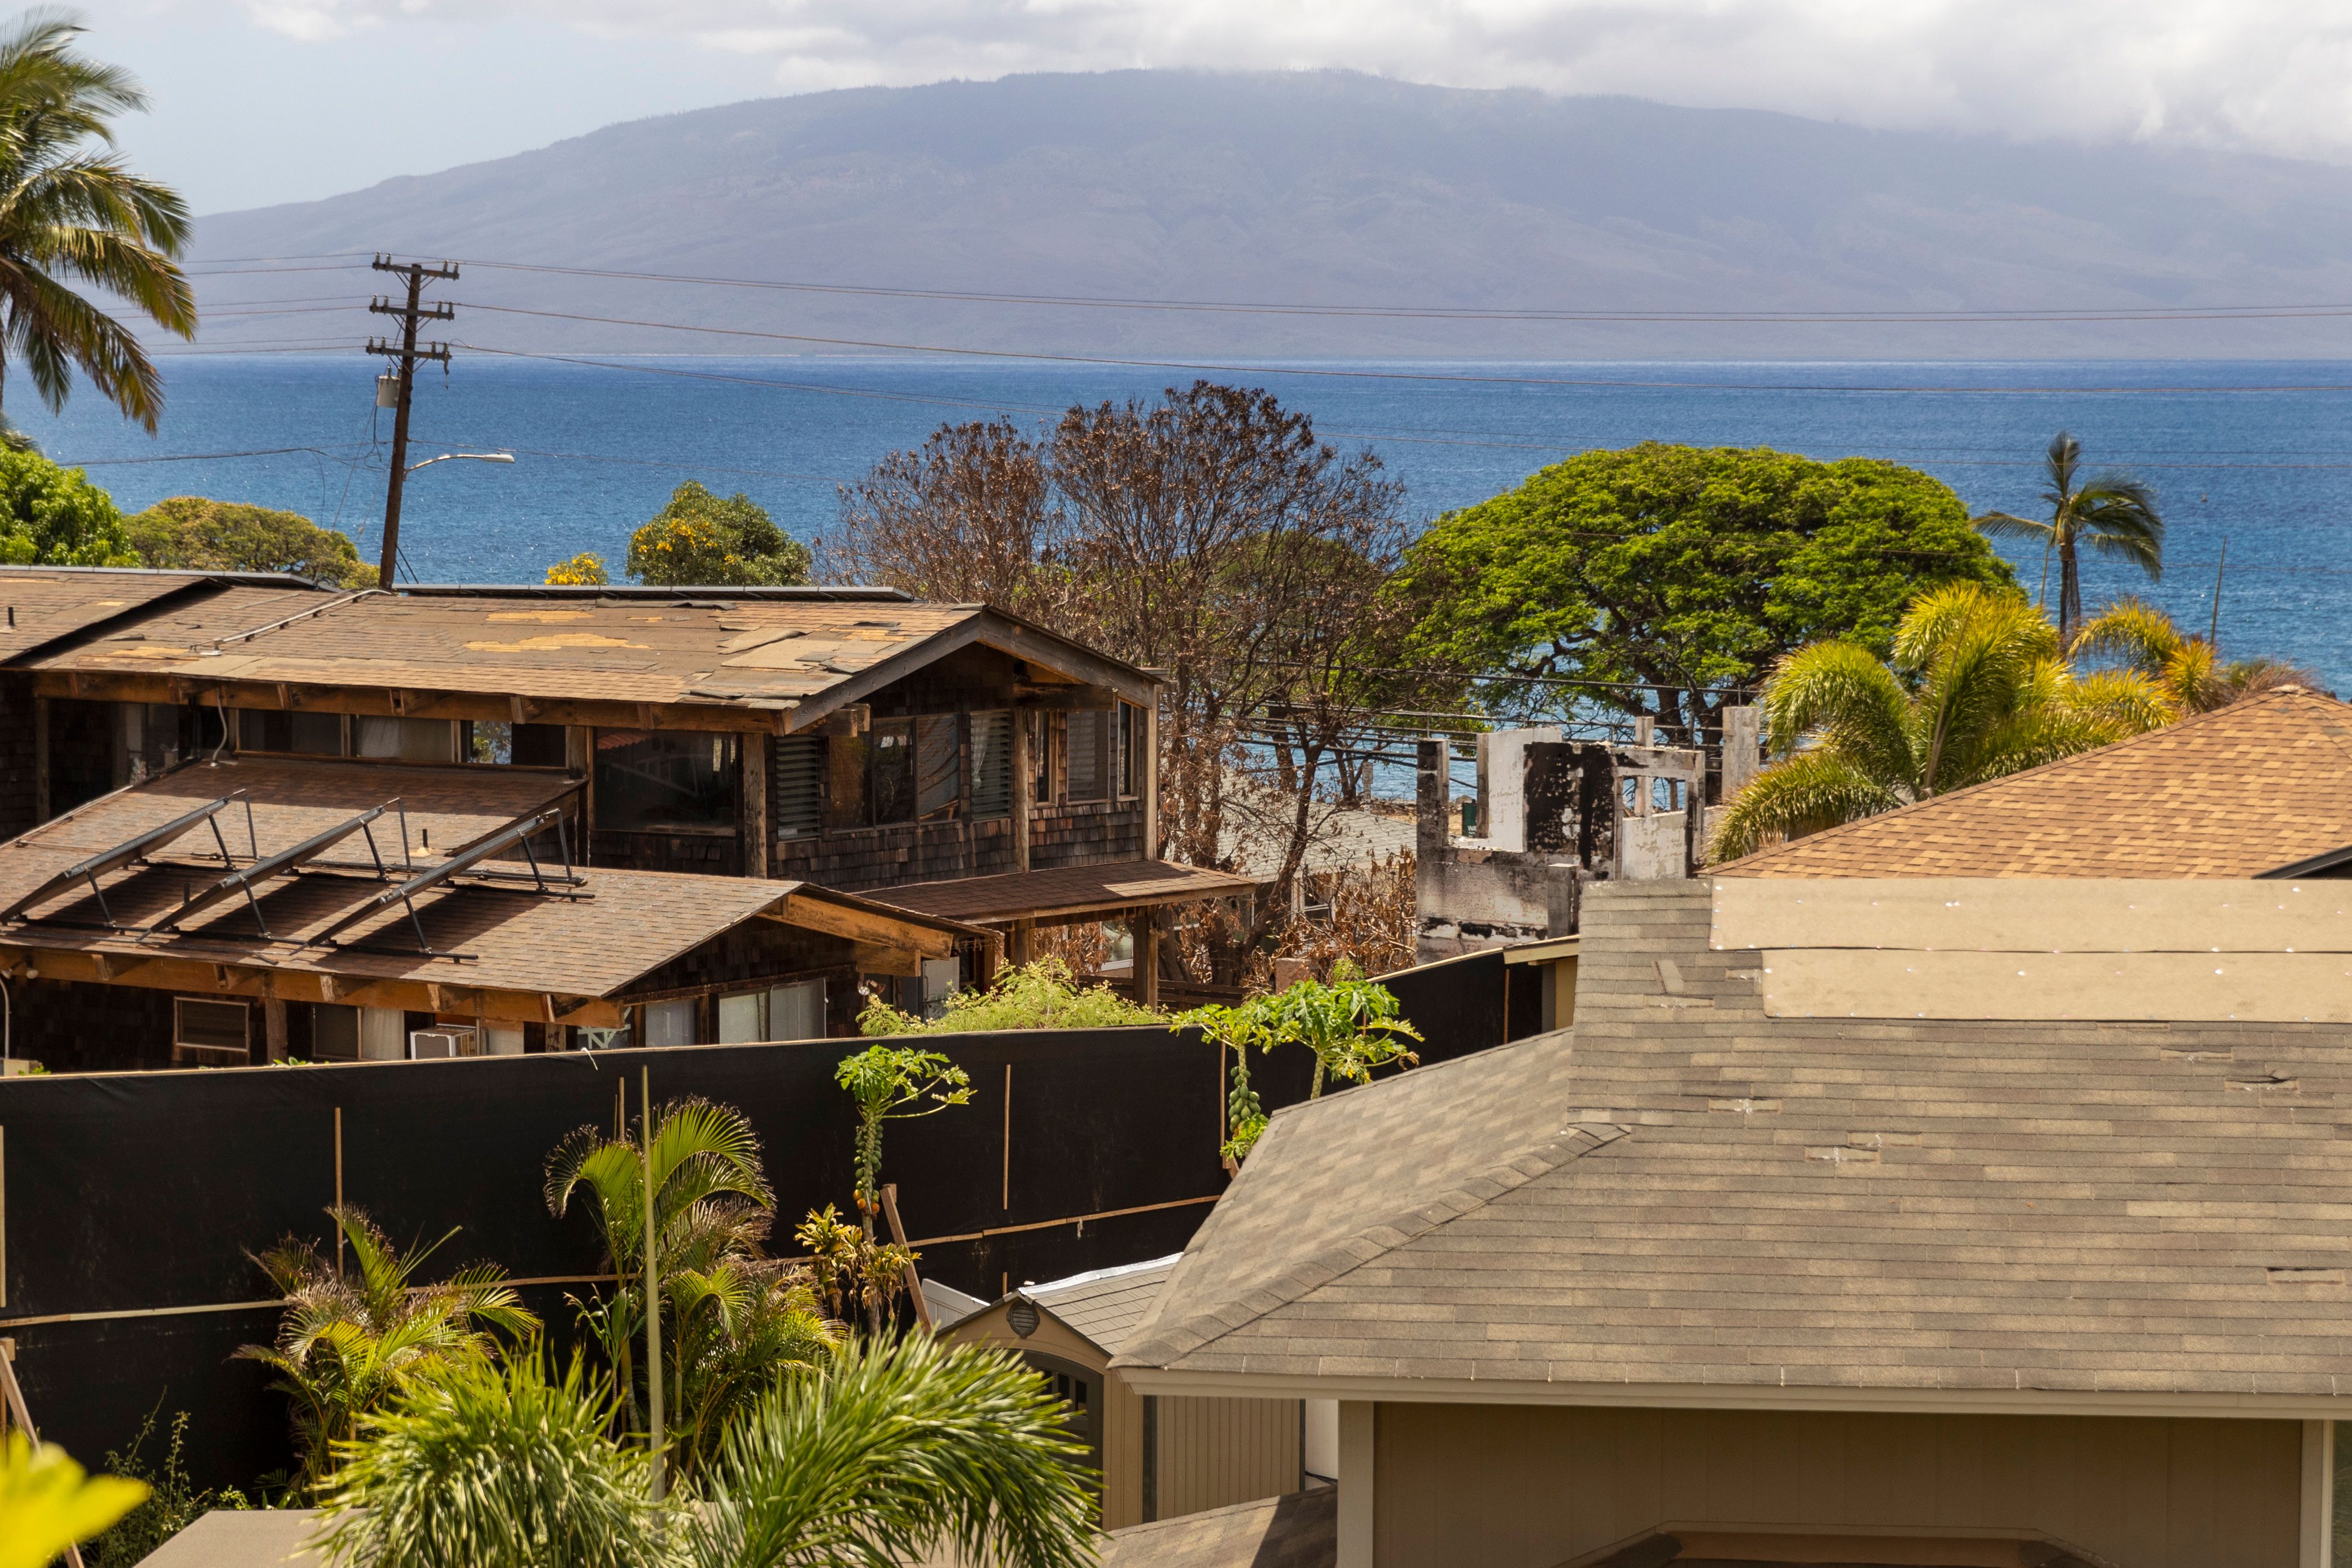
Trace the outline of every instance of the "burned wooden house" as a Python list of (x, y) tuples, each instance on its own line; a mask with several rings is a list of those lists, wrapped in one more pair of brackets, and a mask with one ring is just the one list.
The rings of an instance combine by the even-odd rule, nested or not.
[[(1123, 921), (1149, 950), (1156, 909), (1250, 892), (1247, 879), (1157, 861), (1156, 687), (1151, 675), (983, 605), (929, 605), (886, 588), (669, 589), (429, 586), (346, 594), (278, 575), (0, 567), (0, 832), (22, 835), (119, 792), (205, 763), (305, 761), (342, 778), (334, 794), (355, 811), (402, 792), (371, 776), (388, 769), (427, 769), (469, 823), (498, 817), (519, 779), (552, 785), (572, 863), (594, 871), (764, 879), (885, 899), (916, 918), (991, 929), (1018, 958), (1036, 924)], [(934, 1003), (945, 989), (983, 980), (981, 942), (891, 979), (900, 1005)], [(1138, 982), (1149, 993), (1157, 967), (1144, 963)]]

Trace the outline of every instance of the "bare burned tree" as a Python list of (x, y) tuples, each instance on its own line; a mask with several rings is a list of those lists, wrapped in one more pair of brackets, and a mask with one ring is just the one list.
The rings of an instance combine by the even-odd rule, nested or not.
[(1402, 489), (1369, 451), (1345, 457), (1315, 438), (1310, 419), (1264, 393), (1201, 382), (1156, 401), (1071, 409), (1041, 443), (1002, 423), (944, 427), (918, 451), (893, 455), (843, 497), (843, 530), (833, 557), (847, 572), (934, 599), (990, 601), (1168, 676), (1160, 731), (1160, 855), (1199, 866), (1278, 865), (1276, 884), (1251, 926), (1182, 933), (1168, 951), (1213, 955), (1204, 980), (1238, 981), (1251, 952), (1288, 916), (1290, 885), (1336, 809), (1343, 736), (1384, 698), (1378, 669), (1394, 665), (1403, 611), (1384, 590), (1402, 550)]
[(1071, 630), (1068, 572), (1056, 564), (1066, 522), (1054, 493), (1044, 449), (1008, 421), (944, 426), (915, 451), (890, 453), (864, 480), (841, 490), (842, 530), (827, 552), (837, 574), (854, 581), (898, 587), (930, 602), (991, 604), (1060, 630)]

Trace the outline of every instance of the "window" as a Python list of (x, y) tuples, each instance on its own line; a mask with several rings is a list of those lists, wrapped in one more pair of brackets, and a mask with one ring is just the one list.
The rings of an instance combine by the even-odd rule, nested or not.
[(1011, 815), (1013, 789), (1012, 752), (1013, 716), (1009, 710), (979, 711), (971, 715), (971, 810), (973, 817), (982, 819), (999, 818)]
[(399, 1060), (406, 1058), (405, 1016), (400, 1009), (381, 1007), (360, 1007), (358, 1031), (361, 1058), (367, 1060)]
[(1102, 800), (1109, 795), (1112, 754), (1108, 733), (1112, 713), (1105, 712), (1075, 712), (1067, 716), (1066, 797), (1073, 802)]
[(776, 836), (784, 838), (813, 837), (825, 826), (824, 776), (825, 741), (815, 735), (796, 735), (776, 738), (772, 755), (772, 815)]
[(311, 1015), (312, 1055), (322, 1060), (361, 1060), (360, 1009), (353, 1006), (332, 1004), (313, 1005)]
[(911, 821), (915, 818), (916, 782), (914, 723), (913, 720), (875, 721), (869, 739), (871, 760), (870, 795), (872, 823), (877, 826)]
[(561, 767), (565, 764), (567, 753), (562, 725), (519, 724), (507, 721), (460, 721), (462, 739), (458, 752), (467, 762), (486, 764)]
[(250, 1060), (249, 1036), (250, 1008), (245, 1002), (178, 997), (174, 999), (173, 1061), (196, 1066), (243, 1065)]
[(924, 716), (913, 721), (915, 740), (916, 818), (927, 821), (950, 818), (958, 815), (962, 797), (961, 723), (957, 715)]
[(824, 742), (827, 790), (825, 825), (828, 831), (844, 831), (869, 826), (867, 809), (867, 782), (870, 745), (867, 737), (830, 737)]
[(451, 721), (376, 717), (361, 717), (352, 719), (353, 753), (360, 757), (417, 763), (453, 763), (457, 761), (457, 726)]
[(649, 1047), (691, 1046), (698, 1043), (698, 999), (689, 997), (644, 1005), (639, 1009), (640, 1044)]
[(119, 785), (144, 781), (176, 764), (184, 758), (183, 710), (174, 704), (124, 703), (116, 705), (119, 727), (114, 784)]
[(331, 756), (341, 756), (344, 749), (341, 714), (255, 710), (236, 710), (238, 751)]
[(596, 731), (595, 826), (604, 830), (689, 832), (731, 830), (736, 821), (738, 737), (729, 733), (604, 730)]
[(719, 996), (719, 1044), (816, 1039), (825, 1037), (823, 981), (813, 981)]

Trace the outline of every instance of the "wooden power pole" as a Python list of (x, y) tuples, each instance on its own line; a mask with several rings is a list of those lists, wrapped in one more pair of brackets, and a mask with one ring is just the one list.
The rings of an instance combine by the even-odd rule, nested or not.
[(369, 306), (371, 312), (398, 317), (402, 322), (401, 339), (396, 344), (381, 338), (370, 338), (366, 351), (396, 362), (396, 407), (380, 564), (380, 586), (389, 590), (394, 582), (415, 369), (418, 361), (450, 363), (450, 346), (443, 342), (418, 346), (418, 322), (453, 321), (454, 310), (446, 301), (426, 309), (421, 305), (421, 290), (425, 279), (456, 280), (459, 270), (453, 263), (429, 268), (421, 263), (394, 263), (388, 256), (377, 255), (372, 264), (375, 270), (402, 275), (405, 279), (405, 304), (379, 296)]

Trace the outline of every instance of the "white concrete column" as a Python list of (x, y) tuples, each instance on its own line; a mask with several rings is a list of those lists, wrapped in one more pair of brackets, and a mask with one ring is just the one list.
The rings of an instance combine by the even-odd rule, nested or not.
[(1341, 1401), (1339, 1405), (1339, 1485), (1336, 1568), (1375, 1568), (1375, 1489), (1376, 1484), (1375, 1405), (1368, 1401)]
[(2331, 1568), (2332, 1546), (2330, 1536), (2333, 1505), (2335, 1423), (2314, 1419), (2303, 1423), (2300, 1502), (2299, 1568)]

